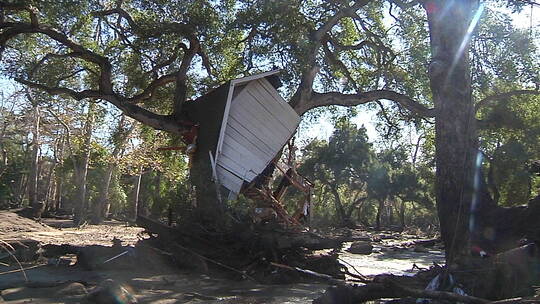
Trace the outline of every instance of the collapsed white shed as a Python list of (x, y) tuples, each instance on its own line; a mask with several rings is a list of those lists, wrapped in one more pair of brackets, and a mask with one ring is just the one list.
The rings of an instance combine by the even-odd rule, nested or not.
[(219, 183), (230, 191), (229, 198), (235, 197), (240, 191), (244, 182), (249, 183), (255, 179), (275, 157), (282, 148), (293, 135), (300, 121), (300, 117), (279, 94), (272, 84), (266, 78), (276, 74), (280, 71), (276, 70), (247, 77), (232, 80), (229, 87), (219, 138), (215, 155), (215, 170)]

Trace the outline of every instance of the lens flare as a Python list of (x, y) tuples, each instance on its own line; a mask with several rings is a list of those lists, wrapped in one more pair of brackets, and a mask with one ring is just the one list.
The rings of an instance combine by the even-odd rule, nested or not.
[(483, 156), (481, 152), (478, 152), (476, 157), (475, 168), (475, 172), (473, 184), (473, 192), (471, 204), (471, 209), (469, 221), (469, 228), (470, 232), (473, 232), (475, 228), (475, 213), (478, 206), (478, 198), (482, 176), (481, 175), (481, 167), (483, 159)]
[(480, 3), (472, 19), (466, 32), (456, 53), (450, 68), (450, 72), (448, 73), (448, 77), (447, 82), (452, 74), (459, 60), (462, 56), (470, 40), (475, 29), (478, 24), (483, 13), (485, 7), (484, 3)]

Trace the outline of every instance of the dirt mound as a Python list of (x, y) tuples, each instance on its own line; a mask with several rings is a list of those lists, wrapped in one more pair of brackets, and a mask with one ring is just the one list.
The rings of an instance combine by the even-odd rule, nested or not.
[(23, 217), (14, 212), (6, 211), (0, 211), (0, 239), (6, 240), (11, 238), (18, 237), (23, 233), (33, 232), (48, 231), (52, 231), (57, 230), (49, 226), (28, 218)]

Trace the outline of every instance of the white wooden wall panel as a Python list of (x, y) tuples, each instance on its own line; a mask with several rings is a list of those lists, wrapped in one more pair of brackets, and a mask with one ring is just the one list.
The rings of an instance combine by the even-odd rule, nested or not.
[(239, 193), (240, 190), (244, 181), (242, 178), (240, 178), (232, 173), (228, 170), (218, 165), (216, 169), (218, 178), (221, 185), (228, 189), (232, 192), (237, 193)]
[(222, 167), (233, 173), (239, 177), (245, 180), (252, 180), (257, 175), (252, 171), (250, 171), (250, 168), (246, 168), (244, 165), (239, 163), (237, 159), (232, 158), (227, 155), (224, 154), (218, 165)]
[[(230, 118), (233, 118), (247, 129), (249, 130), (252, 136), (266, 143), (269, 147), (269, 151), (274, 149), (275, 145), (280, 145), (280, 140), (275, 136), (280, 136), (278, 132), (276, 132), (271, 124), (266, 124), (262, 119), (264, 118), (258, 118), (253, 115), (249, 113), (239, 111), (234, 113), (231, 113)], [(242, 135), (251, 137), (248, 133), (243, 133)]]
[(267, 158), (260, 158), (249, 150), (249, 148), (244, 147), (239, 144), (236, 140), (226, 135), (226, 136), (222, 151), (223, 154), (229, 156), (233, 156), (235, 160), (236, 160), (242, 164), (242, 166), (248, 170), (252, 170), (255, 172), (259, 172), (264, 169)]
[[(273, 102), (267, 102), (272, 100), (268, 98), (265, 98), (269, 96), (262, 96), (257, 90), (257, 89), (251, 86), (248, 86), (245, 91), (247, 96), (242, 96), (245, 97), (237, 101), (240, 107), (246, 107), (249, 109), (245, 112), (257, 113), (257, 118), (263, 117), (264, 121), (270, 125), (272, 131), (279, 132), (280, 135), (287, 136), (290, 132), (286, 124), (282, 122), (279, 118), (279, 116), (274, 116), (280, 114), (279, 112), (281, 111), (278, 105)], [(261, 98), (264, 98), (261, 102)]]
[[(271, 149), (269, 145), (265, 142), (258, 138), (249, 130), (232, 118), (230, 118), (227, 135), (229, 135), (234, 138), (240, 143), (246, 147), (254, 147), (253, 152), (257, 154), (261, 158), (265, 159), (268, 157), (272, 157), (274, 156), (270, 153)], [(253, 136), (245, 136), (242, 134), (250, 134)]]
[(259, 86), (272, 96), (273, 96), (276, 101), (280, 101), (279, 104), (283, 110), (281, 113), (285, 115), (290, 122), (297, 126), (300, 120), (299, 116), (290, 106), (279, 94), (276, 89), (272, 86), (268, 80), (263, 78), (257, 80), (254, 84), (255, 86)]
[[(250, 85), (251, 90), (249, 92), (254, 95), (258, 102), (263, 106), (270, 109), (271, 113), (275, 113), (274, 118), (276, 119), (290, 132), (291, 129), (295, 129), (299, 122), (299, 118), (295, 111), (278, 95), (276, 90), (272, 88), (273, 89), (272, 94), (265, 88), (263, 80), (270, 85), (266, 79), (261, 80), (253, 81)], [(270, 100), (273, 102), (264, 102), (264, 100)]]
[[(222, 185), (237, 194), (244, 181), (249, 182), (262, 172), (267, 165), (278, 153), (294, 133), (300, 120), (299, 116), (294, 111), (283, 99), (266, 79), (254, 77), (247, 82), (242, 82), (242, 87), (229, 94), (230, 98), (227, 111), (226, 111), (218, 145), (217, 165), (218, 177)], [(230, 89), (235, 89), (233, 84)]]

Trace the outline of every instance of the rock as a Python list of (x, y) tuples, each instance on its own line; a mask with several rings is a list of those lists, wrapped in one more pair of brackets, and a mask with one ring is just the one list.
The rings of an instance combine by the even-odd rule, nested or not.
[(372, 241), (373, 242), (380, 242), (383, 240), (379, 237), (381, 236), (375, 235), (374, 236), (373, 235), (371, 239)]
[(373, 247), (370, 242), (366, 241), (354, 241), (351, 246), (347, 251), (354, 254), (363, 254), (368, 255), (372, 253), (373, 251)]
[(395, 238), (397, 237), (391, 234), (380, 234), (379, 236), (381, 240), (397, 239)]
[(76, 282), (69, 284), (62, 288), (56, 291), (56, 294), (59, 296), (65, 297), (77, 295), (85, 295), (88, 293), (85, 286), (83, 284)]
[(108, 279), (102, 282), (87, 295), (81, 302), (88, 304), (111, 304), (120, 303), (129, 304), (138, 303), (130, 287), (116, 282), (110, 279)]
[(417, 244), (417, 246), (416, 244), (413, 250), (414, 252), (423, 253), (428, 253), (429, 251), (430, 250), (425, 247), (421, 245)]

